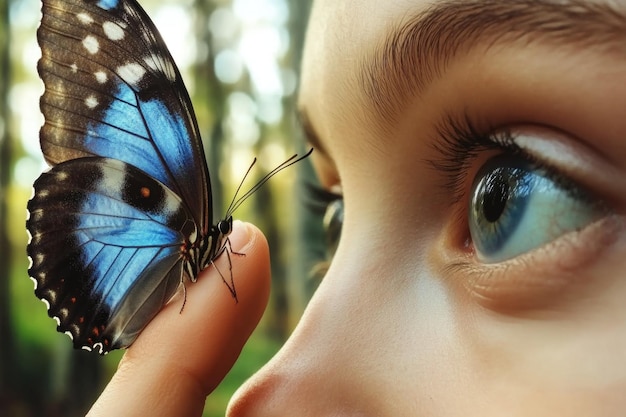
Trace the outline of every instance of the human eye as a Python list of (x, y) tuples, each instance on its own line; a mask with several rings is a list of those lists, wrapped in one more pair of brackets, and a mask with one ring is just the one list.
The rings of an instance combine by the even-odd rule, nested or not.
[(312, 212), (317, 213), (322, 219), (325, 246), (326, 258), (331, 260), (334, 255), (340, 239), (344, 216), (344, 205), (343, 196), (339, 187), (335, 187), (330, 190), (315, 184), (311, 184), (307, 187), (308, 193), (308, 198), (307, 200), (309, 208)]
[(482, 133), (474, 127), (469, 118), (448, 119), (439, 131), (443, 141), (438, 150), (442, 159), (430, 161), (436, 168), (445, 173), (447, 179), (444, 187), (453, 197), (453, 202), (461, 206), (469, 234), (467, 245), (471, 245), (478, 261), (489, 264), (506, 261), (549, 243), (564, 234), (583, 228), (606, 214), (606, 208), (602, 201), (586, 189), (535, 154), (528, 153), (518, 145), (515, 133), (507, 129), (486, 129), (487, 133)]
[(317, 276), (324, 275), (334, 255), (340, 240), (344, 216), (344, 202), (340, 179), (333, 159), (326, 150), (304, 107), (300, 107), (297, 113), (299, 123), (308, 145), (312, 146), (318, 150), (312, 159), (319, 163), (313, 163), (317, 180), (305, 182), (306, 206), (315, 219), (321, 219), (325, 246), (324, 262), (319, 263), (314, 269), (312, 275)]
[(542, 246), (569, 232), (581, 229), (601, 217), (604, 211), (602, 205), (584, 189), (547, 168), (518, 154), (505, 152), (491, 158), (478, 170), (471, 188), (467, 215), (470, 235), (478, 260), (487, 263), (495, 263), (508, 260)]
[[(622, 227), (613, 194), (599, 183), (605, 183), (596, 163), (596, 172), (585, 167), (587, 160), (597, 158), (594, 154), (577, 146), (574, 137), (553, 128), (521, 125), (510, 128), (488, 128), (480, 131), (466, 118), (460, 120), (447, 120), (440, 130), (437, 148), (440, 158), (429, 160), (443, 180), (442, 189), (451, 209), (443, 230), (442, 263), (454, 282), (460, 283), (484, 305), (497, 309), (535, 308), (564, 298), (568, 291), (578, 287), (573, 283), (588, 282), (584, 278), (617, 236)], [(541, 151), (548, 148), (563, 150), (570, 146), (577, 151), (554, 153)], [(543, 148), (532, 144), (549, 144)]]

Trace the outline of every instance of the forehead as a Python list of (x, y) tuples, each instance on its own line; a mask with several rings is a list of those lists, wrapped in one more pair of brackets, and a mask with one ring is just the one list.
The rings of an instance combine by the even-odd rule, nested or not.
[[(316, 0), (313, 5), (308, 28), (303, 60), (299, 101), (306, 109), (308, 115), (316, 119), (336, 105), (348, 106), (354, 111), (358, 110), (360, 100), (358, 80), (362, 58), (381, 44), (386, 31), (409, 12), (416, 13), (426, 5), (427, 1), (389, 0), (382, 1), (376, 0)], [(326, 125), (326, 121), (314, 121), (317, 126)], [(320, 113), (318, 107), (322, 107), (327, 110)]]
[[(317, 0), (312, 10), (302, 68), (299, 105), (321, 138), (328, 138), (330, 133), (335, 134), (352, 121), (366, 126), (374, 116), (393, 121), (392, 106), (396, 104), (402, 105), (403, 96), (416, 93), (434, 77), (438, 77), (455, 55), (479, 45), (487, 47), (496, 43), (512, 44), (521, 41), (523, 47), (528, 41), (539, 40), (547, 45), (568, 44), (579, 51), (614, 46), (623, 51), (626, 1), (590, 0), (520, 0), (509, 2), (490, 0), (387, 0), (383, 3), (376, 0)], [(368, 108), (377, 112), (367, 114)]]

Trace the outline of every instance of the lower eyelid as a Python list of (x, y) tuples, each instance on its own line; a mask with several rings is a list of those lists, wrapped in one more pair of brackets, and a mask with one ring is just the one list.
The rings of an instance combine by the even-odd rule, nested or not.
[(508, 261), (490, 265), (484, 265), (476, 262), (472, 255), (465, 254), (461, 262), (452, 261), (454, 255), (448, 258), (447, 279), (455, 283), (460, 283), (464, 290), (478, 303), (488, 309), (507, 313), (551, 307), (569, 298), (568, 295), (581, 286), (594, 285), (585, 280), (587, 270), (597, 262), (602, 262), (603, 252), (611, 246), (626, 229), (626, 218), (611, 214), (587, 226), (581, 230), (568, 233), (545, 245)]

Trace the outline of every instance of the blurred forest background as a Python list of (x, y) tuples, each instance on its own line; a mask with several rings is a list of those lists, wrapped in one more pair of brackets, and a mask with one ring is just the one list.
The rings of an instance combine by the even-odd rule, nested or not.
[[(198, 117), (212, 178), (215, 217), (223, 213), (236, 187), (254, 156), (258, 157), (257, 178), (296, 151), (303, 152), (304, 144), (293, 112), (301, 50), (310, 0), (139, 0), (161, 31), (183, 75)], [(36, 30), (40, 17), (40, 0), (0, 0), (0, 416), (83, 416), (109, 379), (123, 353), (118, 351), (104, 357), (85, 351), (74, 351), (67, 337), (55, 331), (56, 323), (46, 315), (45, 305), (33, 295), (33, 284), (27, 274), (25, 209), (33, 181), (45, 167), (39, 147), (38, 131), (43, 121), (37, 105), (44, 86), (36, 74), (36, 64), (40, 54), (36, 39)], [(226, 403), (236, 388), (275, 353), (293, 329), (316, 285), (312, 272), (317, 262), (324, 257), (321, 213), (306, 208), (303, 182), (314, 181), (309, 160), (269, 182), (237, 211), (236, 217), (257, 223), (268, 237), (271, 246), (273, 275), (272, 298), (261, 324), (248, 343), (234, 368), (207, 402), (204, 416), (223, 415)]]

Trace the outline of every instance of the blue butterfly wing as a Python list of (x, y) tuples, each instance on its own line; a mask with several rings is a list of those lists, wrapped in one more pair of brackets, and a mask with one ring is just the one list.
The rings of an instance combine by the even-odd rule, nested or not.
[(40, 134), (41, 146), (46, 160), (52, 165), (68, 160), (88, 156), (99, 156), (117, 159), (133, 165), (164, 184), (181, 197), (193, 215), (196, 222), (206, 232), (211, 224), (211, 199), (208, 169), (192, 105), (178, 69), (158, 32), (144, 10), (133, 0), (43, 0), (42, 20), (38, 33), (42, 54), (38, 69), (45, 86), (45, 92), (41, 99), (41, 108), (46, 120)]
[(75, 346), (104, 351), (128, 346), (143, 328), (173, 295), (181, 282), (183, 271), (181, 248), (186, 242), (187, 236), (195, 233), (193, 220), (178, 196), (161, 183), (136, 168), (121, 161), (103, 158), (82, 158), (59, 164), (41, 176), (34, 184), (35, 194), (28, 204), (29, 217), (27, 225), (32, 237), (27, 250), (32, 262), (30, 273), (36, 284), (35, 294), (49, 304), (49, 315), (57, 319), (59, 331), (67, 333), (72, 337)]
[(179, 72), (155, 27), (135, 0), (43, 0), (43, 18), (37, 36), (43, 54), (37, 68), (46, 88), (40, 103), (45, 119), (40, 135), (42, 151), (51, 168), (34, 183), (34, 195), (28, 205), (27, 228), (31, 236), (27, 251), (32, 263), (28, 271), (36, 286), (35, 294), (48, 304), (48, 314), (58, 321), (58, 330), (71, 336), (76, 347), (98, 350), (102, 353), (131, 344), (141, 330), (173, 295), (185, 274), (195, 281), (195, 273), (217, 254), (223, 238), (211, 224), (211, 197), (208, 171), (193, 109)]

